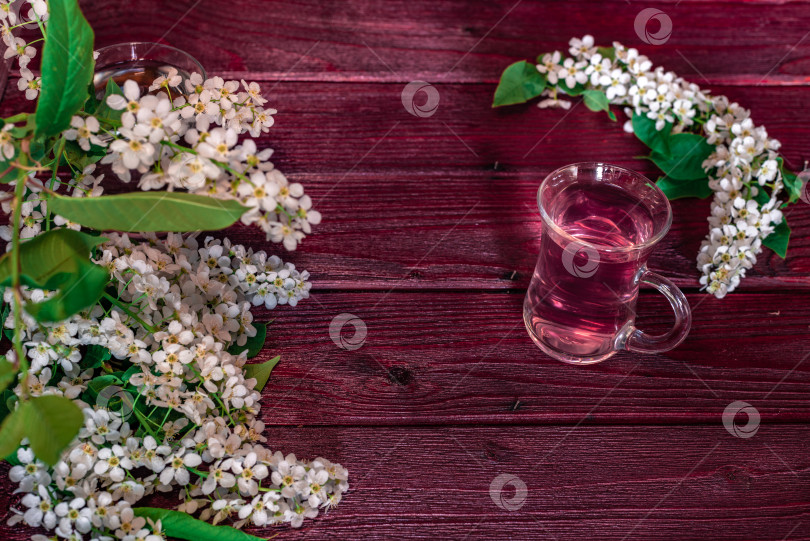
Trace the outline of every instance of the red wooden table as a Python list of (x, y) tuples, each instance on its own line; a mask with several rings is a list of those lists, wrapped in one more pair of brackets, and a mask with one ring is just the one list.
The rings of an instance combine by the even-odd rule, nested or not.
[[(707, 230), (708, 200), (674, 201), (674, 225), (650, 264), (683, 287), (695, 313), (692, 333), (678, 349), (663, 355), (620, 355), (593, 367), (570, 367), (547, 358), (530, 341), (521, 322), (521, 304), (538, 249), (539, 220), (533, 199), (540, 180), (554, 168), (575, 161), (605, 160), (656, 175), (650, 163), (632, 159), (645, 149), (606, 118), (579, 107), (569, 113), (526, 106), (492, 111), (491, 98), (501, 70), (513, 61), (565, 46), (570, 37), (591, 33), (600, 44), (617, 40), (640, 49), (657, 63), (752, 109), (754, 120), (783, 142), (783, 153), (794, 170), (809, 158), (810, 3), (785, 1), (639, 3), (620, 0), (583, 2), (387, 0), (244, 2), (213, 0), (126, 3), (108, 0), (82, 2), (100, 46), (123, 41), (158, 40), (190, 51), (212, 74), (258, 81), (278, 112), (276, 124), (260, 143), (275, 148), (274, 163), (292, 179), (304, 183), (325, 219), (295, 254), (280, 254), (313, 274), (313, 297), (295, 309), (283, 307), (259, 317), (273, 319), (269, 345), (259, 359), (282, 356), (263, 398), (270, 447), (306, 457), (322, 455), (349, 467), (351, 490), (340, 507), (296, 530), (281, 526), (254, 533), (284, 539), (810, 539), (810, 316), (810, 207), (799, 202), (787, 213), (794, 232), (786, 261), (767, 250), (738, 291), (719, 301), (699, 291), (694, 257)], [(655, 5), (673, 20), (672, 39), (658, 47), (641, 42), (632, 25), (639, 10)], [(422, 118), (407, 113), (400, 100), (404, 86), (415, 79), (432, 83), (441, 98), (436, 114)], [(721, 423), (725, 408), (734, 401), (748, 402), (761, 416), (753, 437), (735, 437)], [(359, 349), (341, 349), (329, 336), (330, 321), (343, 312), (356, 315), (368, 333)], [(640, 326), (653, 332), (666, 330), (673, 317), (663, 298), (646, 290), (640, 298)], [(268, 248), (257, 230), (236, 227), (229, 236), (257, 248)], [(3, 111), (22, 104), (12, 75)], [(22, 539), (25, 534), (1, 526), (0, 537)], [(498, 498), (496, 481), (516, 478)]]

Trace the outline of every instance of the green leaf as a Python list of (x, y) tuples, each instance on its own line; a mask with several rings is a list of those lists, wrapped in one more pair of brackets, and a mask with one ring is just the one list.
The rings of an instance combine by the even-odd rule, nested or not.
[(599, 46), (601, 47), (597, 47), (597, 52), (602, 55), (603, 58), (606, 58), (612, 61), (615, 60), (615, 47), (605, 47)]
[(757, 194), (752, 197), (761, 206), (767, 204), (770, 199), (769, 194), (762, 188), (758, 186), (753, 186), (752, 188), (757, 190)]
[[(11, 165), (11, 162), (15, 161), (19, 154), (18, 150), (15, 146), (15, 153), (10, 161), (0, 160), (0, 183), (6, 184), (12, 182), (22, 179), (28, 175), (30, 171), (17, 167)], [(19, 162), (25, 162), (24, 156), (19, 156)]]
[(96, 304), (101, 297), (110, 279), (109, 275), (106, 269), (89, 261), (76, 260), (77, 267), (76, 271), (68, 282), (62, 284), (57, 293), (46, 301), (39, 303), (27, 303), (24, 309), (39, 322), (57, 322), (65, 320), (75, 314)]
[[(68, 229), (61, 228), (46, 232), (29, 241), (22, 243), (19, 248), (20, 255), (21, 283), (27, 286), (51, 290), (60, 290), (53, 297), (41, 303), (28, 303), (24, 309), (41, 322), (60, 321), (96, 303), (109, 279), (106, 269), (91, 262), (88, 257), (91, 250), (106, 239), (102, 237), (96, 237)], [(7, 286), (12, 284), (12, 265), (11, 252), (0, 257), (0, 286)]]
[(67, 165), (68, 160), (75, 169), (82, 171), (86, 166), (99, 161), (106, 155), (106, 150), (99, 146), (91, 144), (90, 150), (86, 151), (81, 148), (75, 141), (67, 141), (63, 155), (61, 165)]
[(566, 94), (573, 97), (578, 96), (584, 93), (586, 89), (585, 85), (577, 83), (574, 87), (568, 87), (567, 83), (563, 80), (560, 80), (557, 85), (557, 88)]
[(631, 118), (634, 135), (653, 151), (665, 156), (669, 156), (670, 152), (668, 140), (672, 125), (668, 122), (662, 130), (656, 130), (655, 126), (656, 122), (645, 115), (634, 114)]
[(492, 107), (496, 107), (522, 103), (540, 95), (546, 87), (546, 77), (538, 71), (534, 64), (524, 61), (519, 61), (508, 66), (504, 71), (495, 92)]
[(247, 349), (247, 358), (253, 358), (260, 352), (265, 342), (267, 333), (267, 324), (263, 323), (255, 323), (254, 326), (257, 332), (255, 336), (251, 337), (248, 337), (246, 344), (241, 346), (234, 344), (228, 348), (228, 352), (234, 355), (238, 355)]
[(789, 196), (788, 204), (797, 201), (801, 196), (803, 188), (804, 188), (802, 180), (795, 174), (791, 172), (784, 167), (784, 161), (782, 157), (778, 157), (777, 160), (784, 185)]
[(84, 112), (90, 114), (94, 114), (101, 102), (97, 97), (97, 91), (92, 80), (88, 86), (87, 93), (87, 98), (83, 107)]
[(787, 224), (787, 220), (783, 217), (782, 222), (776, 226), (774, 231), (764, 239), (763, 238), (762, 244), (772, 250), (783, 259), (785, 258), (788, 246), (791, 230)]
[(692, 181), (677, 181), (665, 176), (656, 181), (657, 186), (661, 189), (668, 199), (672, 200), (690, 197), (695, 197), (703, 199), (711, 195), (713, 191), (706, 180)]
[[(91, 250), (108, 239), (101, 237), (96, 237), (74, 230), (60, 228), (46, 232), (20, 245), (21, 280), (23, 284), (32, 287), (47, 289), (55, 289), (65, 282), (65, 275), (75, 272), (75, 259), (80, 258), (87, 260)], [(0, 286), (9, 286), (12, 282), (12, 266), (11, 253), (0, 256)]]
[(111, 351), (108, 349), (102, 346), (92, 344), (87, 346), (80, 362), (79, 365), (82, 371), (89, 369), (95, 369), (101, 367), (103, 363), (111, 358)]
[(124, 95), (121, 89), (111, 77), (107, 82), (104, 95), (94, 115), (100, 122), (116, 128), (121, 126), (121, 117), (124, 111), (111, 108), (107, 103), (107, 98), (112, 95)]
[(216, 526), (195, 518), (187, 513), (158, 508), (144, 507), (132, 508), (136, 516), (150, 519), (154, 522), (160, 520), (163, 533), (167, 536), (192, 541), (264, 541), (260, 538), (253, 536), (231, 527), (222, 525)]
[(104, 374), (91, 379), (88, 383), (88, 391), (90, 391), (90, 395), (94, 400), (103, 389), (112, 385), (119, 385), (123, 383), (121, 378), (113, 374)]
[(48, 3), (50, 12), (41, 65), (42, 88), (36, 110), (36, 135), (41, 138), (56, 135), (69, 127), (72, 116), (81, 109), (88, 96), (87, 88), (92, 79), (94, 71), (93, 44), (94, 38), (93, 31), (81, 12), (77, 0), (50, 0)]
[(652, 160), (666, 175), (674, 180), (688, 181), (705, 179), (707, 176), (703, 169), (702, 164), (715, 149), (701, 135), (688, 133), (679, 133), (669, 137), (668, 144), (670, 153), (666, 156), (654, 151), (650, 154)]
[(604, 92), (597, 90), (585, 90), (582, 94), (585, 105), (592, 111), (597, 112), (602, 111), (606, 111), (609, 117), (614, 121), (616, 121), (616, 115), (610, 110), (608, 98)]
[(49, 207), (51, 211), (75, 223), (98, 230), (113, 230), (131, 232), (157, 232), (161, 231), (182, 232), (223, 229), (237, 221), (248, 209), (235, 200), (223, 200), (205, 196), (179, 192), (163, 192), (149, 191), (85, 198), (78, 198), (62, 196), (50, 196)]
[(257, 382), (254, 389), (261, 391), (266, 385), (272, 371), (275, 366), (280, 360), (280, 356), (277, 356), (263, 363), (253, 364), (247, 364), (244, 366), (246, 379), (256, 378)]
[(11, 389), (5, 389), (0, 395), (0, 421), (4, 420), (7, 415), (13, 410), (13, 399), (18, 399)]
[(0, 356), (0, 392), (4, 391), (16, 378), (17, 370), (11, 362), (9, 362), (5, 356)]
[(5, 418), (0, 426), (0, 457), (7, 457), (17, 449), (21, 441), (25, 435), (24, 431), (27, 422), (22, 406), (10, 412)]
[(54, 395), (46, 395), (31, 398), (20, 405), (19, 411), (23, 412), (25, 425), (24, 432), (36, 457), (52, 466), (58, 461), (62, 452), (69, 443), (75, 438), (84, 422), (83, 413), (73, 401), (65, 397)]
[(142, 372), (143, 368), (140, 365), (134, 364), (126, 370), (121, 376), (121, 380), (127, 384), (131, 378), (134, 374)]

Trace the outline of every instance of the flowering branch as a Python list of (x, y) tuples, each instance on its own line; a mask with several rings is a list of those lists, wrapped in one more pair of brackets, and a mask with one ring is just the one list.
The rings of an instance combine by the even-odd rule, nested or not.
[[(323, 458), (307, 461), (266, 448), (260, 416), (260, 394), (279, 358), (247, 364), (263, 347), (268, 327), (253, 320), (252, 307), (295, 306), (310, 295), (309, 274), (271, 254), (209, 237), (198, 243), (196, 231), (226, 228), (238, 220), (261, 227), (269, 239), (293, 251), (321, 218), (300, 183), (292, 183), (268, 161), (273, 152), (239, 136), (267, 133), (277, 110), (266, 108), (258, 84), (180, 74), (173, 68), (143, 89), (130, 79), (121, 88), (109, 80), (100, 100), (90, 86), (93, 75), (93, 33), (74, 0), (29, 0), (29, 14), (21, 18), (9, 1), (0, 0), (0, 16), (7, 57), (17, 57), (26, 98), (37, 101), (36, 113), (22, 113), (0, 120), (0, 180), (15, 189), (0, 196), (0, 207), (11, 219), (0, 231), (9, 252), (0, 258), (0, 287), (4, 288), (0, 325), (13, 331), (13, 346), (0, 361), (0, 456), (16, 462), (8, 474), (23, 495), (20, 510), (12, 508), (11, 524), (22, 522), (66, 539), (145, 539), (159, 541), (182, 532), (204, 541), (221, 537), (222, 531), (193, 518), (236, 526), (288, 523), (295, 527), (339, 503), (348, 486), (346, 469)], [(14, 28), (35, 23), (43, 32), (42, 78), (27, 68), (37, 49), (13, 35)], [(147, 495), (177, 489), (180, 499), (179, 512), (134, 506)], [(138, 192), (104, 196), (104, 176), (138, 184)], [(60, 168), (66, 165), (71, 178), (60, 180)], [(228, 529), (229, 538), (253, 539)]]
[(542, 55), (536, 65), (524, 61), (513, 64), (505, 70), (495, 94), (493, 107), (524, 102), (538, 96), (543, 98), (537, 106), (570, 108), (571, 102), (561, 99), (561, 95), (582, 96), (586, 106), (595, 111), (605, 111), (615, 121), (610, 105), (621, 105), (629, 119), (624, 124), (625, 131), (633, 133), (653, 151), (649, 157), (665, 174), (656, 183), (670, 199), (713, 196), (709, 233), (703, 242), (697, 258), (698, 268), (702, 273), (700, 282), (708, 292), (719, 298), (734, 290), (755, 262), (764, 245), (785, 257), (790, 230), (780, 208), (799, 199), (801, 180), (784, 168), (782, 158), (778, 156), (779, 141), (769, 137), (764, 127), (754, 125), (747, 110), (723, 96), (714, 96), (670, 72), (654, 67), (648, 58), (616, 42), (610, 47), (596, 47), (592, 36), (570, 40), (569, 57), (564, 58), (559, 51)]

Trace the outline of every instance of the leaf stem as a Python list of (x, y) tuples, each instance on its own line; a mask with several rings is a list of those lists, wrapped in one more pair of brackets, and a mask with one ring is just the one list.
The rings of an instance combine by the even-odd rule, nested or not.
[(20, 223), (23, 200), (25, 192), (25, 180), (19, 179), (15, 188), (15, 207), (11, 225), (12, 229), (12, 283), (14, 302), (14, 330), (13, 345), (18, 367), (21, 371), (20, 379), (23, 397), (28, 397), (28, 384), (27, 380), (28, 370), (28, 363), (22, 347), (22, 303), (21, 280), (20, 239)]
[[(45, 193), (49, 195), (53, 192), (55, 184), (57, 180), (57, 176), (60, 160), (65, 148), (66, 140), (63, 136), (60, 140), (58, 149), (54, 154), (54, 161), (52, 165), (52, 174), (50, 182), (49, 191)], [(50, 205), (46, 204), (46, 216), (45, 223), (46, 231), (50, 230), (51, 222), (51, 212)]]
[(137, 322), (145, 329), (151, 333), (158, 332), (153, 326), (149, 325), (134, 313), (128, 309), (128, 307), (119, 300), (106, 292), (104, 292), (103, 297), (120, 309), (127, 315), (132, 318)]

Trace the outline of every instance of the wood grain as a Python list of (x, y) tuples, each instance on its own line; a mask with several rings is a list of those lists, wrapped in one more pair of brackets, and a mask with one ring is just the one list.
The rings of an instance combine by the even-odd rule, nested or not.
[[(422, 540), (445, 539), (534, 539), (683, 540), (810, 539), (810, 461), (805, 450), (810, 428), (806, 425), (762, 425), (753, 437), (746, 439), (731, 436), (719, 422), (709, 427), (630, 426), (580, 427), (468, 427), (446, 426), (353, 428), (345, 427), (270, 427), (265, 431), (269, 447), (311, 458), (322, 454), (349, 467), (351, 489), (338, 508), (306, 524), (300, 531), (281, 526), (251, 531), (255, 534), (277, 540), (315, 539)], [(490, 490), (497, 475), (514, 475), (526, 485), (525, 499), (519, 508), (511, 512), (495, 505)], [(22, 531), (6, 532), (6, 540), (24, 540)], [(506, 488), (501, 495), (509, 503), (516, 495), (515, 488)], [(160, 500), (164, 505), (177, 505), (174, 497)], [(2, 493), (0, 503), (4, 508), (9, 493)]]
[[(540, 226), (535, 197), (538, 184), (553, 168), (578, 161), (603, 160), (631, 167), (655, 178), (660, 174), (650, 162), (632, 158), (645, 153), (643, 145), (605, 117), (579, 106), (570, 113), (540, 110), (530, 105), (500, 110), (489, 108), (494, 85), (453, 84), (439, 86), (442, 99), (436, 116), (418, 119), (407, 113), (400, 102), (401, 85), (357, 83), (282, 83), (270, 91), (271, 103), (280, 108), (277, 123), (259, 144), (275, 148), (274, 162), (293, 180), (303, 182), (325, 219), (290, 260), (316, 274), (316, 288), (385, 289), (392, 287), (501, 289), (526, 286), (536, 259)], [(809, 157), (802, 145), (809, 119), (802, 105), (807, 91), (797, 87), (742, 88), (721, 86), (716, 89), (751, 108), (770, 133), (784, 141), (783, 153), (795, 170)], [(696, 288), (699, 277), (694, 258), (707, 231), (708, 201), (690, 199), (673, 202), (674, 220), (672, 231), (658, 247), (649, 263), (684, 287)], [(756, 268), (743, 283), (740, 291), (781, 290), (787, 287), (810, 289), (810, 239), (801, 233), (810, 224), (810, 206), (800, 201), (786, 211), (794, 231), (786, 261), (765, 249)], [(241, 242), (260, 247), (264, 241), (254, 229), (236, 227), (228, 234)], [(27, 104), (13, 83), (1, 109), (7, 113)]]
[[(259, 318), (272, 319), (267, 346), (258, 359), (282, 355), (264, 395), (263, 417), (268, 424), (343, 425), (502, 424), (717, 423), (729, 402), (743, 399), (758, 408), (765, 422), (809, 421), (810, 411), (807, 394), (810, 389), (810, 324), (805, 307), (810, 299), (807, 294), (757, 295), (734, 294), (721, 301), (700, 294), (688, 295), (695, 316), (692, 331), (681, 347), (661, 355), (620, 354), (602, 364), (577, 368), (551, 360), (530, 341), (522, 321), (523, 293), (422, 292), (409, 293), (393, 292), (319, 292), (293, 310), (281, 308)], [(654, 334), (666, 331), (674, 320), (667, 302), (651, 290), (643, 295), (638, 307), (638, 327)], [(358, 316), (367, 334), (354, 337), (354, 325), (346, 324), (341, 333), (346, 344), (363, 343), (358, 349), (341, 349), (330, 336), (331, 319), (344, 312)]]
[[(810, 208), (800, 203), (787, 210), (794, 232), (786, 261), (766, 251), (739, 291), (720, 301), (698, 292), (694, 257), (706, 230), (707, 201), (673, 201), (674, 224), (649, 263), (686, 289), (694, 312), (693, 330), (680, 348), (662, 355), (620, 355), (593, 367), (571, 367), (546, 358), (527, 338), (521, 319), (522, 298), (536, 259), (540, 226), (534, 199), (538, 184), (553, 168), (579, 161), (606, 160), (658, 176), (652, 164), (632, 159), (645, 149), (619, 126), (579, 105), (568, 113), (525, 106), (491, 110), (494, 86), (506, 64), (565, 46), (569, 38), (591, 32), (600, 43), (617, 40), (638, 48), (656, 63), (751, 109), (755, 120), (781, 141), (789, 166), (799, 170), (808, 156), (807, 88), (810, 83), (810, 2), (785, 0), (664, 2), (497, 0), (490, 2), (415, 0), (288, 1), (252, 3), (218, 0), (144, 1), (134, 5), (106, 0), (81, 0), (100, 46), (126, 41), (158, 41), (189, 50), (213, 74), (259, 81), (278, 112), (276, 125), (259, 143), (275, 149), (274, 161), (291, 179), (304, 183), (325, 219), (297, 252), (283, 256), (313, 273), (313, 297), (294, 310), (257, 311), (258, 320), (271, 320), (268, 345), (257, 360), (283, 356), (264, 392), (262, 414), (270, 447), (306, 457), (325, 456), (350, 468), (352, 488), (339, 508), (297, 530), (282, 526), (252, 532), (273, 539), (657, 539), (810, 539), (810, 401), (810, 323), (807, 310), (810, 293)], [(663, 46), (644, 45), (634, 30), (634, 19), (643, 7), (657, 7), (673, 20), (673, 35)], [(440, 92), (440, 106), (430, 118), (411, 117), (400, 102), (405, 83), (426, 80)], [(750, 439), (731, 436), (721, 421), (727, 404), (748, 401), (762, 415), (759, 430)], [(512, 513), (496, 506), (489, 487), (499, 474), (517, 475), (528, 487), (524, 505)], [(361, 348), (342, 350), (329, 335), (330, 321), (340, 313), (355, 313), (368, 331)], [(639, 326), (654, 333), (667, 329), (673, 318), (663, 297), (645, 290), (639, 301)], [(257, 230), (238, 226), (226, 233), (236, 241), (274, 252)], [(12, 77), (0, 109), (2, 116), (27, 108)], [(3, 523), (0, 538), (21, 541), (32, 532)], [(0, 495), (0, 510), (19, 500), (7, 491)], [(156, 503), (173, 507), (174, 497)]]
[[(810, 431), (806, 425), (764, 426), (750, 439), (734, 438), (719, 424), (709, 427), (528, 427), (468, 427), (380, 428), (268, 429), (270, 441), (297, 451), (300, 457), (329, 452), (357, 474), (352, 491), (336, 511), (306, 527), (305, 539), (383, 539), (614, 539), (785, 539), (807, 539), (810, 535), (808, 488), (810, 462), (804, 447)], [(490, 486), (496, 475), (513, 474), (526, 484), (526, 500), (520, 509), (510, 512), (497, 507), (490, 496)], [(301, 539), (302, 533), (274, 528), (260, 532), (268, 536), (280, 532), (278, 539)], [(508, 500), (515, 496), (508, 488), (503, 494)]]
[[(609, 44), (615, 40), (638, 48), (658, 63), (680, 74), (747, 85), (765, 82), (780, 84), (805, 84), (808, 79), (810, 42), (805, 40), (810, 7), (806, 2), (782, 1), (713, 2), (697, 1), (636, 3), (598, 0), (555, 2), (504, 0), (485, 2), (414, 0), (319, 2), (315, 0), (275, 2), (234, 9), (226, 0), (159, 2), (154, 0), (139, 2), (136, 10), (126, 3), (104, 0), (83, 3), (100, 45), (131, 41), (161, 41), (190, 51), (212, 72), (231, 75), (301, 80), (354, 81), (390, 81), (495, 82), (506, 64), (557, 49), (565, 49), (571, 36), (594, 35), (599, 43)], [(635, 32), (634, 21), (643, 7), (659, 7), (672, 21), (673, 33), (665, 45), (646, 45)]]

